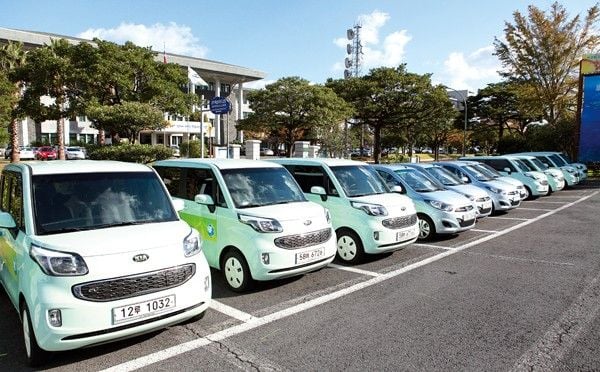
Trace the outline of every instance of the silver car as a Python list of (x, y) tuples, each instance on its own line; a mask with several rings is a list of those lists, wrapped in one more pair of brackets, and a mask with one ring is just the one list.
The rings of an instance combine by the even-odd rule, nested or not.
[(465, 183), (454, 174), (440, 166), (428, 163), (403, 163), (403, 165), (416, 169), (425, 173), (440, 184), (443, 187), (451, 191), (461, 194), (474, 202), (477, 208), (477, 219), (482, 218), (490, 215), (492, 211), (492, 201), (486, 190), (480, 187)]
[(466, 182), (476, 186), (484, 188), (487, 191), (493, 202), (492, 213), (500, 211), (507, 211), (518, 207), (521, 201), (521, 197), (516, 187), (511, 184), (496, 180), (482, 172), (480, 168), (470, 162), (460, 161), (451, 161), (449, 162), (441, 162), (433, 163), (439, 165), (450, 171)]

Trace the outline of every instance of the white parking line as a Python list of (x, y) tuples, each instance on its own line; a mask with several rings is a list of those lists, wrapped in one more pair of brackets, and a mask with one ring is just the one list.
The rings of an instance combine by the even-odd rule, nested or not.
[(119, 372), (136, 370), (173, 357), (209, 344), (213, 342), (222, 340), (287, 317), (323, 304), (379, 283), (420, 267), (427, 265), (464, 250), (531, 224), (590, 198), (600, 192), (596, 192), (551, 211), (506, 229), (465, 244), (415, 263), (370, 279), (291, 307), (259, 318), (254, 317), (246, 322), (223, 330), (210, 335), (177, 345), (103, 370), (107, 372)]
[(467, 231), (471, 231), (478, 232), (491, 233), (496, 233), (500, 231), (496, 230), (488, 230), (478, 229), (477, 229), (474, 228)]
[(241, 321), (247, 322), (252, 320), (256, 318), (252, 315), (239, 310), (217, 301), (213, 299), (210, 306), (213, 309), (226, 315)]
[(532, 203), (549, 204), (566, 204), (570, 202), (566, 201), (562, 202), (556, 201), (528, 201), (525, 203)]
[(499, 219), (512, 220), (529, 221), (530, 219), (525, 218), (507, 217), (489, 216), (485, 218), (492, 219)]
[(381, 275), (380, 273), (364, 270), (352, 267), (344, 266), (336, 264), (331, 263), (327, 266), (337, 269), (356, 273), (364, 275), (367, 275), (376, 277)]
[(446, 250), (451, 250), (456, 248), (450, 247), (448, 247), (440, 246), (432, 244), (416, 243), (412, 243), (411, 245), (419, 247), (432, 248)]
[(544, 211), (549, 212), (547, 211), (552, 211), (552, 209), (545, 209), (531, 208), (519, 207), (519, 210), (523, 210), (538, 211)]

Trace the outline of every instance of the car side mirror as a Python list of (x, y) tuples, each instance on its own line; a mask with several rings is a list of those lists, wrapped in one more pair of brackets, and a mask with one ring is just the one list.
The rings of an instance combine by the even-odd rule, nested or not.
[(173, 205), (176, 211), (177, 213), (185, 208), (185, 204), (183, 200), (179, 199), (172, 199)]
[(403, 190), (402, 186), (396, 185), (392, 186), (390, 188), (393, 193), (400, 193), (400, 194), (404, 193), (404, 188)]
[(210, 195), (204, 194), (197, 194), (194, 198), (195, 203), (201, 204), (202, 205), (206, 205), (211, 213), (214, 212), (216, 207), (213, 199)]
[(16, 223), (12, 215), (6, 212), (0, 212), (0, 228), (2, 228), (11, 229), (16, 227)]
[(312, 186), (310, 190), (311, 193), (313, 194), (320, 195), (322, 201), (326, 201), (327, 199), (327, 195), (325, 189), (321, 186)]
[(511, 169), (507, 167), (506, 166), (503, 170), (509, 174), (511, 174)]

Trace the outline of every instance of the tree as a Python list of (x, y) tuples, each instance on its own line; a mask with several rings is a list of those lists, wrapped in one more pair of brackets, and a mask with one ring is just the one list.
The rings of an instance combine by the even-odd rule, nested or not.
[[(140, 129), (158, 128), (163, 124), (159, 124), (154, 120), (148, 122), (146, 127), (135, 126), (139, 130), (132, 135), (131, 130), (126, 122), (121, 122), (108, 116), (112, 113), (116, 115), (122, 115), (124, 111), (131, 110), (133, 105), (126, 109), (112, 110), (107, 107), (133, 102), (145, 104), (149, 111), (157, 110), (185, 116), (190, 115), (192, 106), (200, 101), (196, 95), (188, 94), (182, 89), (188, 82), (186, 73), (179, 65), (159, 63), (154, 60), (154, 52), (149, 48), (139, 47), (130, 42), (120, 45), (95, 38), (94, 42), (97, 46), (95, 57), (90, 59), (90, 63), (87, 80), (89, 84), (85, 98), (86, 113), (100, 131), (109, 130), (115, 139), (121, 134), (131, 139), (135, 140)], [(102, 113), (102, 119), (95, 117), (95, 113)]]
[(455, 114), (444, 89), (432, 87), (429, 75), (420, 75), (407, 72), (404, 64), (396, 68), (384, 67), (372, 69), (368, 75), (348, 79), (328, 80), (327, 84), (347, 101), (353, 104), (356, 112), (356, 119), (369, 126), (373, 134), (374, 149), (373, 154), (375, 163), (379, 163), (381, 151), (382, 134), (389, 131), (398, 132), (406, 131), (406, 136), (412, 145), (417, 135), (416, 127), (425, 128), (432, 131), (435, 125), (440, 124), (449, 117), (444, 113), (440, 117), (435, 117), (449, 109), (452, 118)]
[(576, 68), (582, 54), (596, 49), (600, 44), (600, 36), (594, 32), (594, 26), (598, 19), (600, 10), (597, 5), (588, 9), (585, 19), (581, 20), (579, 16), (570, 19), (564, 7), (557, 2), (551, 5), (548, 15), (533, 5), (528, 6), (528, 16), (526, 17), (517, 11), (513, 13), (514, 23), (505, 22), (505, 42), (496, 38), (494, 42), (495, 52), (505, 69), (501, 74), (510, 79), (530, 86), (534, 98), (541, 106), (543, 117), (553, 126), (566, 112), (574, 107), (575, 101), (574, 91), (577, 87)]
[(256, 132), (266, 132), (281, 131), (283, 136), (286, 147), (287, 155), (291, 157), (291, 152), (294, 141), (305, 138), (310, 130), (317, 133), (317, 128), (325, 133), (329, 129), (340, 124), (353, 113), (351, 106), (338, 96), (330, 88), (318, 85), (311, 85), (307, 80), (296, 77), (286, 77), (266, 86), (264, 89), (248, 93), (251, 108), (254, 112), (247, 118), (239, 121), (238, 129)]
[(130, 143), (134, 144), (138, 133), (142, 130), (146, 129), (157, 130), (165, 128), (167, 124), (163, 118), (162, 112), (148, 103), (132, 102), (123, 102), (122, 104), (109, 106), (95, 105), (89, 106), (87, 110), (89, 116), (98, 122), (102, 123), (103, 128), (111, 132), (118, 132), (123, 134), (128, 138)]
[(58, 159), (65, 160), (64, 145), (64, 119), (72, 117), (81, 112), (80, 99), (82, 92), (76, 78), (79, 74), (76, 67), (72, 63), (73, 49), (66, 39), (52, 39), (50, 44), (29, 52), (27, 63), (20, 69), (19, 73), (26, 86), (25, 92), (21, 103), (22, 110), (37, 122), (41, 122), (45, 120), (56, 120), (57, 128)]
[(19, 78), (16, 72), (26, 63), (26, 55), (23, 49), (22, 43), (16, 43), (10, 42), (5, 45), (0, 45), (0, 72), (2, 72), (5, 79), (12, 83), (12, 90), (5, 85), (4, 90), (5, 94), (0, 94), (0, 96), (5, 106), (4, 110), (10, 122), (9, 133), (10, 131), (10, 143), (13, 150), (11, 152), (11, 162), (16, 162), (20, 160), (17, 120), (20, 116), (18, 108), (18, 104), (21, 97), (23, 83)]

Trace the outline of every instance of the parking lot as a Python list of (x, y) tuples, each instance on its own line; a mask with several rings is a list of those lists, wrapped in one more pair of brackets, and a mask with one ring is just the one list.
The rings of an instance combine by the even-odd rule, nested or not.
[[(87, 349), (56, 354), (47, 370), (75, 371), (88, 370), (256, 370), (498, 370), (551, 369), (600, 370), (600, 257), (598, 253), (600, 237), (600, 181), (589, 180), (586, 184), (531, 201), (524, 201), (519, 209), (480, 220), (474, 229), (457, 235), (421, 244), (413, 244), (392, 254), (372, 257), (357, 266), (345, 266), (336, 262), (324, 269), (300, 277), (258, 284), (250, 293), (238, 294), (229, 291), (219, 273), (213, 271), (213, 304), (204, 319), (133, 339)], [(26, 370), (18, 318), (5, 294), (0, 292), (0, 365), (6, 371)]]

